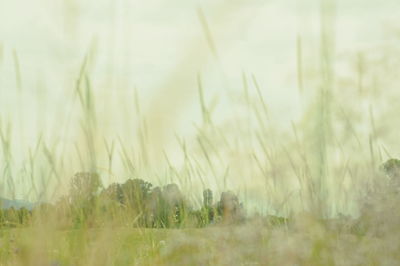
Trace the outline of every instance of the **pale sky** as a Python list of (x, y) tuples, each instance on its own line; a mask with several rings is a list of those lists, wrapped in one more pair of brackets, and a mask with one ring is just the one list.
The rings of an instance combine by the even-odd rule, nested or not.
[[(0, 76), (2, 113), (15, 112), (15, 71), (13, 51), (18, 55), (24, 93), (30, 101), (24, 102), (24, 108), (31, 116), (34, 106), (31, 95), (37, 95), (38, 84), (46, 87), (45, 98), (57, 105), (45, 104), (53, 113), (68, 96), (84, 56), (92, 42), (96, 44), (96, 61), (91, 72), (94, 86), (109, 86), (108, 82), (124, 84), (113, 90), (120, 95), (136, 87), (142, 97), (149, 98), (163, 90), (173, 90), (162, 87), (176, 77), (183, 79), (181, 86), (195, 86), (195, 74), (200, 72), (204, 78), (208, 95), (219, 94), (226, 90), (241, 89), (241, 72), (255, 73), (272, 109), (279, 111), (290, 109), (287, 119), (295, 118), (300, 103), (295, 79), (296, 71), (296, 39), (299, 34), (304, 40), (304, 54), (316, 54), (319, 43), (319, 1), (179, 1), (175, 0), (125, 1), (59, 1), (42, 0), (30, 1), (16, 0), (0, 2), (0, 28), (3, 59)], [(394, 24), (399, 12), (399, 1), (337, 1), (336, 36), (337, 54), (364, 49), (382, 42), (390, 42), (393, 38), (384, 34), (387, 25)], [(203, 9), (216, 45), (220, 62), (215, 61), (209, 49), (196, 12), (198, 6)], [(317, 67), (317, 62), (305, 62), (310, 68)], [(197, 101), (193, 96), (181, 101)]]

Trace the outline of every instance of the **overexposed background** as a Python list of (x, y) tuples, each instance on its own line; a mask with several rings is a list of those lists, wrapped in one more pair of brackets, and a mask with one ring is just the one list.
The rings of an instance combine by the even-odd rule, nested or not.
[[(205, 98), (216, 124), (222, 125), (227, 121), (233, 121), (243, 114), (243, 76), (256, 78), (269, 110), (272, 124), (277, 131), (291, 130), (292, 124), (303, 120), (318, 88), (317, 76), (321, 67), (321, 2), (313, 0), (296, 1), (214, 0), (199, 1), (163, 0), (136, 1), (108, 0), (84, 1), (70, 0), (0, 1), (0, 121), (4, 132), (11, 127), (14, 173), (19, 197), (26, 197), (30, 185), (17, 174), (23, 172), (29, 151), (33, 151), (40, 138), (63, 162), (65, 174), (69, 176), (80, 169), (76, 160), (75, 146), (82, 140), (82, 116), (75, 88), (84, 59), (88, 58), (87, 72), (95, 99), (99, 143), (118, 140), (134, 150), (140, 119), (134, 118), (136, 92), (140, 100), (140, 117), (145, 118), (148, 128), (150, 168), (161, 169), (165, 155), (178, 164), (182, 163), (181, 148), (177, 143), (177, 135), (190, 141), (196, 133), (196, 127), (202, 122), (197, 77), (201, 77)], [(337, 0), (329, 11), (333, 25), (328, 31), (332, 44), (333, 66), (338, 77), (357, 79), (357, 63), (360, 53), (367, 60), (377, 54), (377, 58), (387, 57), (385, 51), (400, 44), (396, 21), (400, 15), (399, 1), (357, 0), (351, 1)], [(234, 169), (239, 157), (229, 161), (231, 180), (227, 186), (239, 190), (245, 187), (249, 198), (263, 193), (264, 180), (248, 176), (237, 177), (239, 170)], [(376, 100), (376, 109), (391, 113), (396, 110), (385, 110), (385, 99), (370, 94), (363, 98), (348, 98), (348, 104), (367, 114)], [(357, 134), (368, 134), (369, 116), (355, 115), (356, 121), (361, 121)], [(121, 162), (116, 160), (112, 175), (115, 181), (127, 178)], [(302, 67), (304, 72), (303, 89), (298, 86), (298, 70), (299, 40), (301, 40)], [(145, 167), (137, 173), (148, 177), (152, 182), (167, 183), (159, 174), (152, 176)], [(339, 81), (334, 88), (336, 93), (346, 95), (351, 87), (341, 86)], [(396, 133), (391, 133), (381, 142), (391, 148)], [(387, 83), (388, 96), (396, 95), (393, 84)], [(100, 166), (107, 168), (106, 158), (98, 157)], [(218, 181), (209, 181), (211, 187), (218, 188)], [(226, 126), (227, 135), (236, 130)], [(204, 179), (216, 179), (205, 174)], [(196, 187), (197, 181), (190, 181)], [(61, 183), (68, 184), (67, 178)], [(256, 95), (253, 83), (252, 91)]]

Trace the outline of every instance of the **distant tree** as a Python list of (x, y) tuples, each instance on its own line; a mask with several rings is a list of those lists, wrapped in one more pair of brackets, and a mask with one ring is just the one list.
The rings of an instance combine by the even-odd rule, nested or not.
[(100, 193), (106, 199), (115, 201), (121, 204), (125, 203), (124, 202), (124, 195), (121, 184), (115, 183), (114, 183), (110, 185)]
[(97, 173), (85, 172), (80, 172), (75, 174), (71, 181), (70, 194), (75, 225), (79, 226), (80, 225), (88, 222), (92, 223), (94, 221), (89, 221), (89, 218), (93, 218), (92, 215), (95, 211), (97, 206), (96, 207), (97, 194), (101, 186), (102, 186), (100, 178)]
[(18, 217), (18, 221), (20, 225), (27, 225), (29, 221), (31, 214), (31, 212), (29, 210), (24, 207), (21, 207), (17, 212)]
[(75, 174), (71, 181), (70, 195), (73, 201), (89, 200), (93, 198), (99, 190), (102, 184), (99, 176), (97, 173), (85, 172), (80, 172)]
[(162, 223), (164, 227), (175, 227), (180, 226), (183, 222), (185, 218), (186, 212), (187, 207), (182, 194), (179, 188), (176, 184), (169, 184), (164, 186), (162, 191), (161, 212), (160, 218)]
[(0, 210), (0, 227), (4, 225), (6, 217), (5, 219), (5, 213), (3, 209), (1, 207)]
[(381, 169), (387, 174), (391, 181), (397, 183), (399, 186), (400, 184), (400, 160), (391, 158), (393, 159), (391, 159), (387, 160), (383, 165), (382, 163)]
[(121, 185), (122, 195), (122, 201), (125, 206), (130, 210), (135, 217), (134, 218), (139, 226), (146, 226), (146, 202), (150, 195), (152, 184), (141, 179), (128, 179), (125, 183)]
[(163, 212), (162, 207), (163, 205), (162, 192), (160, 187), (154, 187), (150, 193), (149, 197), (147, 198), (146, 205), (145, 210), (146, 208), (146, 226), (150, 227), (154, 227), (158, 228), (163, 227), (162, 220)]
[(228, 192), (222, 192), (220, 200), (217, 207), (218, 213), (221, 217), (223, 222), (226, 223), (236, 223), (240, 222), (244, 220), (244, 213), (242, 204), (240, 204), (237, 196), (231, 191), (226, 191)]
[(129, 179), (123, 184), (121, 186), (123, 196), (122, 197), (123, 203), (133, 208), (140, 209), (143, 205), (144, 200), (149, 196), (152, 186), (152, 184), (141, 179)]
[(197, 218), (201, 220), (197, 223), (201, 226), (205, 226), (215, 221), (215, 209), (213, 205), (213, 195), (212, 190), (206, 188), (203, 192), (203, 205)]
[(124, 201), (124, 197), (122, 188), (121, 184), (113, 183), (106, 188), (101, 191), (99, 198), (99, 209), (103, 215), (101, 217), (104, 222), (110, 222), (116, 219), (121, 218), (121, 212), (125, 207), (123, 203)]
[(10, 227), (14, 227), (18, 225), (19, 224), (18, 211), (13, 207), (6, 209), (3, 210), (4, 218), (4, 225)]
[(203, 206), (207, 208), (210, 207), (212, 207), (213, 201), (213, 194), (211, 189), (205, 189), (203, 192)]

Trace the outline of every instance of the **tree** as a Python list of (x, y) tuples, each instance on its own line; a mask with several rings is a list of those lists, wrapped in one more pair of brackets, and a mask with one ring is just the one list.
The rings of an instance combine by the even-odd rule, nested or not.
[(19, 224), (22, 225), (27, 225), (27, 224), (29, 221), (31, 214), (29, 210), (24, 207), (23, 207), (19, 209), (17, 213), (18, 215)]
[(387, 160), (384, 164), (382, 164), (381, 168), (388, 176), (391, 180), (393, 182), (400, 183), (400, 160), (391, 158), (393, 159), (391, 159)]
[(93, 198), (99, 190), (102, 185), (101, 182), (99, 175), (97, 173), (85, 172), (80, 172), (75, 174), (71, 181), (70, 195), (72, 199), (73, 200), (77, 201), (83, 200), (87, 200)]
[(141, 179), (128, 179), (125, 183), (121, 185), (122, 195), (122, 201), (125, 206), (135, 215), (134, 219), (135, 218), (140, 226), (144, 226), (146, 223), (146, 216), (145, 218), (146, 212), (145, 208), (146, 206), (146, 202), (149, 197), (152, 188), (152, 184)]
[(211, 207), (213, 203), (213, 194), (211, 189), (205, 189), (203, 192), (203, 206), (207, 208)]
[(96, 208), (97, 198), (97, 194), (101, 186), (102, 186), (100, 178), (97, 173), (85, 172), (80, 172), (75, 174), (71, 181), (70, 194), (75, 225), (80, 225), (84, 223), (88, 222), (89, 218), (92, 218)]
[(162, 192), (161, 210), (161, 214), (160, 218), (162, 223), (164, 227), (172, 227), (179, 226), (183, 223), (186, 212), (186, 205), (183, 197), (181, 192), (176, 184), (169, 184), (164, 186)]
[(124, 196), (121, 184), (115, 183), (114, 183), (110, 185), (105, 189), (101, 192), (101, 196), (106, 199), (109, 200), (115, 201), (121, 204), (125, 203), (124, 202)]
[(160, 187), (154, 187), (150, 193), (149, 197), (147, 198), (146, 205), (145, 210), (146, 208), (146, 226), (159, 228), (163, 227), (162, 218), (163, 213), (162, 209), (163, 203), (162, 195), (162, 191)]
[(214, 221), (215, 217), (215, 209), (213, 206), (213, 195), (212, 190), (206, 188), (203, 192), (203, 205), (200, 211), (200, 219), (199, 223), (202, 227), (203, 226), (207, 225)]
[(17, 210), (13, 207), (9, 208), (4, 210), (4, 217), (5, 219), (4, 223), (6, 226), (13, 227), (17, 226), (17, 225), (19, 221), (18, 214), (17, 215), (18, 210)]
[(223, 222), (226, 223), (235, 223), (240, 222), (244, 220), (243, 206), (239, 202), (238, 198), (232, 191), (228, 191), (226, 192), (222, 192), (220, 200), (217, 207), (218, 211), (218, 213), (221, 217)]
[(128, 179), (122, 186), (121, 184), (122, 196), (122, 200), (124, 204), (130, 207), (138, 210), (142, 210), (143, 208), (144, 203), (145, 199), (149, 196), (151, 190), (152, 184), (141, 179)]

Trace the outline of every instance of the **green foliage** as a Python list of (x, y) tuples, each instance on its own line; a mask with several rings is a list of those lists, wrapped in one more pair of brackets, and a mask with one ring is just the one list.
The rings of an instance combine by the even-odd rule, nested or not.
[(216, 208), (213, 204), (213, 194), (211, 189), (205, 189), (203, 192), (203, 205), (197, 215), (198, 223), (201, 226), (205, 226), (210, 224), (214, 222), (215, 221), (216, 213)]
[(133, 209), (139, 212), (143, 212), (145, 203), (149, 196), (151, 190), (152, 184), (143, 180), (139, 179), (130, 179), (120, 186), (120, 190), (117, 191), (117, 196), (123, 205), (124, 204), (129, 208)]
[(394, 158), (387, 160), (383, 165), (382, 163), (381, 169), (392, 179), (399, 179), (400, 177), (400, 160), (398, 159), (392, 159)]
[(101, 183), (99, 174), (83, 172), (77, 174), (72, 178), (70, 192), (68, 197), (61, 197), (56, 204), (42, 203), (37, 205), (32, 212), (25, 208), (17, 210), (13, 208), (5, 209), (0, 212), (0, 220), (2, 224), (8, 226), (27, 225), (31, 222), (33, 213), (35, 217), (53, 217), (60, 228), (73, 228), (91, 227), (102, 224), (131, 225), (135, 227), (166, 228), (178, 228), (194, 226), (202, 227), (219, 222), (226, 224), (241, 223), (244, 219), (244, 212), (243, 207), (239, 202), (238, 197), (231, 191), (223, 192), (219, 201), (214, 204), (212, 191), (208, 189), (203, 191), (203, 205), (197, 210), (193, 210), (185, 199), (179, 188), (176, 184), (169, 184), (161, 188), (155, 187), (150, 183), (141, 179), (128, 179), (124, 184), (113, 183), (100, 191)]
[(88, 223), (92, 225), (97, 206), (97, 193), (101, 186), (101, 181), (99, 175), (95, 173), (83, 172), (75, 174), (71, 181), (70, 193), (71, 203), (71, 208), (73, 213), (74, 221), (75, 226), (87, 225)]

